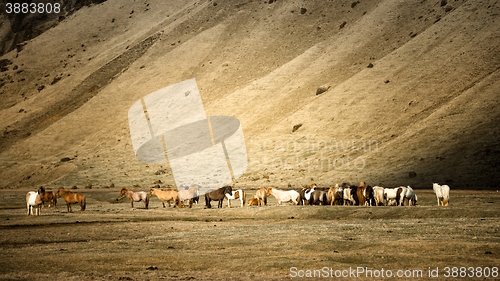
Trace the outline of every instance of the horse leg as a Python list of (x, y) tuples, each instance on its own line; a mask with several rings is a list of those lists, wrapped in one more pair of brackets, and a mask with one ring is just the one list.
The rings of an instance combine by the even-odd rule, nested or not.
[[(207, 193), (205, 196), (206, 206), (207, 208), (211, 208), (211, 204), (210, 203), (211, 199), (207, 196)], [(191, 203), (191, 198), (190, 201)]]

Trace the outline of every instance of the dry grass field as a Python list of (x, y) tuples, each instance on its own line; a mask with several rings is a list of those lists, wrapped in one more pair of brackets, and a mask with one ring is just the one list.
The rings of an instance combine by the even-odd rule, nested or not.
[[(429, 271), (438, 268), (439, 280), (445, 279), (445, 267), (500, 267), (500, 192), (489, 191), (452, 190), (450, 207), (437, 207), (434, 194), (429, 190), (416, 190), (420, 204), (414, 207), (294, 206), (277, 206), (274, 197), (269, 198), (268, 206), (240, 208), (237, 202), (232, 208), (204, 209), (204, 201), (191, 209), (163, 208), (156, 196), (151, 199), (149, 211), (139, 202), (132, 209), (128, 200), (118, 200), (119, 189), (82, 190), (88, 198), (86, 211), (80, 212), (75, 204), (73, 213), (68, 213), (63, 200), (59, 199), (57, 208), (44, 208), (40, 217), (26, 216), (24, 201), (25, 190), (0, 190), (0, 280), (256, 280), (290, 280), (311, 270), (322, 270), (320, 274), (336, 274), (347, 274), (347, 270), (355, 270), (347, 280), (382, 280), (374, 274), (393, 274), (392, 280), (429, 280)], [(467, 280), (499, 280), (481, 277)], [(372, 270), (373, 276), (367, 276), (366, 270)], [(397, 277), (398, 272), (408, 277)]]

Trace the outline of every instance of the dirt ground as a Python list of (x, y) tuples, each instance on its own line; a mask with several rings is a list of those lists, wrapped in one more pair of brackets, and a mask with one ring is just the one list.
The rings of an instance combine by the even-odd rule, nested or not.
[[(484, 278), (491, 268), (500, 266), (500, 192), (489, 191), (452, 190), (450, 207), (437, 207), (435, 197), (430, 190), (416, 190), (420, 204), (414, 207), (294, 206), (277, 206), (274, 197), (269, 198), (268, 206), (239, 208), (238, 201), (232, 208), (206, 209), (202, 202), (191, 209), (164, 208), (156, 197), (152, 197), (148, 211), (140, 201), (132, 208), (127, 200), (118, 200), (119, 188), (105, 189), (78, 190), (87, 195), (87, 209), (82, 213), (75, 204), (72, 213), (68, 213), (63, 200), (59, 198), (57, 209), (44, 207), (40, 217), (26, 216), (24, 197), (27, 190), (0, 190), (0, 279), (5, 280), (273, 280), (336, 278), (343, 275), (346, 280), (370, 280), (381, 279), (408, 280), (426, 280), (438, 274), (440, 280), (444, 280), (448, 269), (464, 267), (467, 274), (476, 274), (470, 280), (493, 280), (494, 268), (489, 278)], [(477, 270), (484, 274), (479, 278)]]

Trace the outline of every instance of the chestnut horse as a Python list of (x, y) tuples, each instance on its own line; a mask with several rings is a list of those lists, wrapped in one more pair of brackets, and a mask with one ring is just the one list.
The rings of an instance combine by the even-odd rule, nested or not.
[(267, 205), (267, 189), (263, 187), (260, 187), (256, 192), (256, 193), (253, 197), (258, 199), (258, 206)]
[(57, 192), (58, 197), (63, 197), (65, 201), (67, 206), (68, 212), (72, 212), (71, 204), (75, 204), (78, 203), (81, 207), (80, 211), (84, 211), (86, 207), (86, 198), (84, 194), (77, 192), (79, 193), (73, 193), (70, 191), (66, 190), (62, 187), (61, 186), (58, 190), (58, 194)]
[(218, 201), (218, 208), (222, 208), (223, 206), (223, 202), (226, 195), (227, 194), (232, 194), (232, 187), (230, 186), (225, 186), (209, 192), (205, 194), (206, 207), (211, 209), (211, 205), (210, 202), (213, 201)]
[(134, 208), (133, 203), (143, 201), (145, 205), (145, 209), (148, 209), (150, 195), (147, 193), (143, 191), (136, 192), (132, 190), (129, 190), (125, 188), (122, 188), (120, 192), (120, 197), (122, 197), (127, 196), (129, 199), (131, 203), (131, 207)]
[(248, 206), (258, 206), (259, 204), (259, 199), (254, 196), (255, 197), (250, 198), (248, 201)]
[(169, 189), (165, 191), (163, 191), (159, 189), (152, 188), (149, 194), (150, 196), (155, 195), (161, 200), (164, 208), (165, 208), (165, 203), (163, 202), (167, 201), (169, 208), (171, 205), (171, 201), (173, 201), (174, 207), (179, 204), (179, 196), (177, 191), (175, 190)]
[(57, 205), (57, 193), (53, 191), (46, 191), (43, 196), (42, 198), (43, 202), (42, 207), (43, 208), (45, 204), (45, 202), (47, 202), (49, 203), (48, 207), (55, 206), (53, 207), (57, 208), (56, 203)]

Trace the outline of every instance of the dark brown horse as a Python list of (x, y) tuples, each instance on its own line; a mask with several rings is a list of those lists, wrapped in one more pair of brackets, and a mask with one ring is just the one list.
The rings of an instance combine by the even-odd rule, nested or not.
[(222, 208), (223, 203), (225, 196), (225, 194), (232, 194), (232, 187), (230, 186), (225, 186), (218, 189), (212, 191), (205, 194), (206, 207), (211, 209), (211, 205), (210, 202), (213, 201), (219, 201), (218, 204), (218, 208)]
[(84, 211), (86, 207), (86, 198), (84, 194), (80, 193), (73, 193), (70, 191), (66, 190), (62, 187), (61, 186), (58, 190), (58, 197), (63, 197), (65, 201), (67, 206), (68, 212), (72, 212), (71, 204), (75, 204), (77, 203), (80, 205), (81, 209), (80, 211)]

